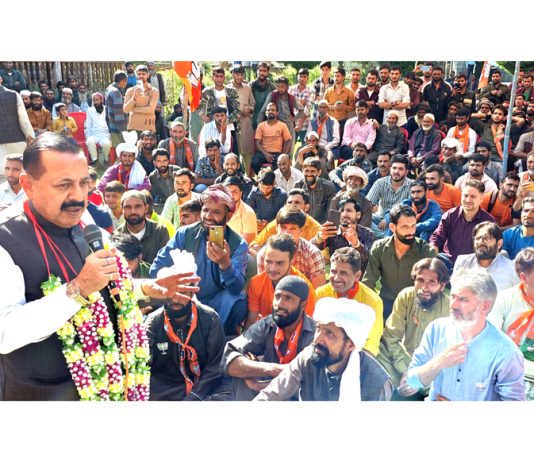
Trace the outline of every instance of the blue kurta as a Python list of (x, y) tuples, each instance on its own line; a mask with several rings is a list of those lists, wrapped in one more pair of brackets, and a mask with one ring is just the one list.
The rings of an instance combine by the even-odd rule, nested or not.
[[(443, 369), (436, 377), (431, 385), (429, 396), (432, 401), (439, 394), (452, 401), (488, 401), (511, 400), (525, 400), (525, 388), (523, 382), (524, 366), (522, 354), (515, 344), (503, 333), (487, 321), (485, 328), (472, 340), (467, 344), (468, 352), (465, 362), (456, 366)], [(428, 325), (418, 348), (414, 352), (408, 371), (408, 383), (411, 388), (423, 388), (418, 376), (418, 368), (425, 364), (448, 348), (463, 341), (460, 331), (451, 317), (437, 319)]]
[(192, 225), (180, 227), (174, 237), (170, 239), (166, 246), (159, 251), (150, 269), (150, 276), (155, 277), (161, 268), (173, 266), (173, 262), (169, 251), (176, 249), (188, 250), (186, 246), (186, 233), (193, 233), (195, 249), (193, 252), (197, 266), (197, 274), (201, 279), (199, 284), (200, 290), (197, 294), (198, 299), (203, 303), (214, 309), (219, 315), (223, 324), (227, 319), (233, 305), (239, 300), (244, 300), (246, 296), (244, 290), (248, 248), (246, 241), (238, 236), (232, 239), (239, 243), (232, 248), (229, 237), (230, 233), (236, 234), (226, 226), (224, 236), (231, 248), (231, 265), (226, 271), (221, 271), (218, 265), (212, 262), (207, 256), (206, 252), (207, 236), (200, 222)]

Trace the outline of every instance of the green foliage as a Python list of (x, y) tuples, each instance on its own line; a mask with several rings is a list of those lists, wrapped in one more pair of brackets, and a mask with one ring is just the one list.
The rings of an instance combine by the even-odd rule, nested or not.
[[(497, 64), (508, 72), (513, 75), (515, 70), (515, 61), (497, 61)], [(534, 62), (532, 61), (521, 61), (520, 64), (520, 69), (524, 69), (526, 71), (534, 69)]]

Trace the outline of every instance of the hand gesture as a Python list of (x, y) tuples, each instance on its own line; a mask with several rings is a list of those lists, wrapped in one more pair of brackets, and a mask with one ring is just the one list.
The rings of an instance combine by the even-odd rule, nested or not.
[(190, 284), (196, 284), (200, 281), (200, 277), (194, 276), (194, 272), (188, 272), (186, 273), (179, 273), (156, 279), (149, 279), (144, 282), (142, 286), (143, 293), (151, 298), (160, 299), (171, 299), (175, 303), (187, 304), (191, 299), (191, 295), (199, 291), (199, 287)]
[(457, 344), (450, 347), (441, 353), (436, 359), (440, 369), (448, 368), (455, 366), (464, 362), (466, 358), (468, 350), (466, 342), (461, 342)]
[(345, 227), (342, 227), (343, 231), (343, 235), (351, 245), (351, 246), (356, 247), (359, 242), (358, 234), (357, 233), (355, 224), (350, 224)]

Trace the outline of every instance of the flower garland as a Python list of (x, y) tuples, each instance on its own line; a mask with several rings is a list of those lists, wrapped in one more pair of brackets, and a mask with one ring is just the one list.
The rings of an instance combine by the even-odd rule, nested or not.
[[(62, 343), (62, 351), (81, 400), (146, 401), (149, 396), (150, 368), (148, 364), (149, 356), (148, 339), (143, 324), (143, 319), (132, 290), (131, 272), (124, 258), (117, 253), (116, 258), (120, 276), (117, 285), (120, 301), (112, 299), (118, 312), (119, 334), (119, 348), (115, 341), (115, 334), (106, 305), (100, 293), (96, 292), (88, 297), (92, 305), (81, 307), (79, 311), (56, 332)], [(52, 275), (41, 286), (45, 296), (55, 291), (63, 283), (59, 277)]]

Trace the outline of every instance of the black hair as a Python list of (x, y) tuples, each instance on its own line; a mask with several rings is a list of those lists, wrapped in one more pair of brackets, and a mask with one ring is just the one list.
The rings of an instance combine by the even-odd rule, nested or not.
[(27, 146), (23, 153), (23, 169), (35, 179), (39, 179), (45, 172), (42, 161), (42, 153), (45, 151), (54, 151), (62, 153), (69, 153), (74, 155), (78, 155), (82, 152), (81, 148), (75, 140), (60, 134), (52, 132), (46, 132), (39, 136)]

